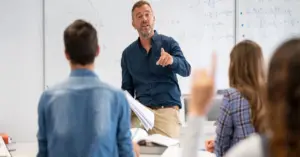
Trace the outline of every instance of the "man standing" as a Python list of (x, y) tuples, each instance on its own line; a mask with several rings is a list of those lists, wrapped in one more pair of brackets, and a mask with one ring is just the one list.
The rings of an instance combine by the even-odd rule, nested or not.
[(130, 127), (130, 112), (129, 105), (122, 91), (113, 88), (102, 82), (94, 72), (94, 59), (99, 55), (99, 50), (97, 32), (92, 25), (82, 20), (77, 20), (67, 27), (64, 33), (65, 55), (70, 64), (71, 73), (68, 79), (61, 83), (49, 89), (43, 93), (40, 99), (38, 107), (38, 152), (37, 157), (94, 157), (98, 156), (109, 157), (134, 157), (131, 138)]
[[(153, 129), (148, 132), (151, 134), (160, 134), (174, 138), (178, 138), (180, 129), (179, 110), (181, 107), (181, 100), (180, 102), (181, 93), (176, 75), (177, 74), (186, 77), (190, 75), (191, 67), (183, 55), (178, 43), (171, 37), (159, 34), (153, 29), (155, 20), (151, 6), (147, 1), (137, 1), (132, 8), (132, 24), (139, 34), (139, 38), (127, 47), (123, 52), (121, 61), (122, 73), (122, 89), (127, 91), (138, 100), (152, 110), (155, 114), (155, 125)], [(134, 114), (132, 117), (132, 127), (138, 126), (137, 118)]]

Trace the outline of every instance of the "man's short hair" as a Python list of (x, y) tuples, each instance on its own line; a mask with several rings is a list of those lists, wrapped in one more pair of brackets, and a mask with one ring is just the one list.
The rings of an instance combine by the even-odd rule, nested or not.
[(133, 13), (136, 8), (139, 8), (143, 6), (143, 5), (147, 5), (151, 8), (152, 8), (149, 2), (148, 2), (144, 0), (140, 0), (135, 3), (134, 4), (131, 11), (132, 11), (132, 15), (133, 17)]
[(66, 53), (69, 55), (71, 63), (74, 64), (86, 65), (94, 62), (97, 52), (99, 48), (98, 43), (97, 32), (95, 28), (89, 23), (83, 20), (78, 19), (80, 20), (76, 20), (65, 29), (64, 34), (64, 41)]

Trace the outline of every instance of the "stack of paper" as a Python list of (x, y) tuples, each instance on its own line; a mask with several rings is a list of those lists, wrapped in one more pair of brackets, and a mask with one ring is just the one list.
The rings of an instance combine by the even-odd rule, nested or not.
[(8, 150), (6, 145), (2, 137), (0, 135), (0, 157), (11, 157), (11, 155)]
[(126, 90), (125, 93), (125, 94), (131, 109), (136, 115), (143, 125), (146, 130), (152, 129), (154, 126), (154, 113), (139, 102), (132, 97)]

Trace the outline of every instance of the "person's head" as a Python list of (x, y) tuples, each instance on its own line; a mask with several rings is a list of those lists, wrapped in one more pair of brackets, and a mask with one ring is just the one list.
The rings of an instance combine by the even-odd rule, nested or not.
[(248, 101), (251, 107), (252, 122), (255, 128), (258, 132), (262, 131), (260, 127), (261, 124), (259, 116), (263, 106), (262, 98), (263, 88), (265, 82), (263, 57), (262, 51), (259, 45), (251, 40), (245, 40), (235, 45), (231, 52), (230, 57), (229, 77), (229, 81), (230, 87), (236, 88)]
[(65, 29), (64, 34), (64, 38), (65, 52), (66, 58), (70, 61), (71, 65), (86, 66), (90, 65), (94, 63), (95, 57), (97, 57), (99, 53), (99, 47), (98, 43), (97, 32), (95, 28), (89, 23), (83, 20), (76, 20), (72, 23)]
[(132, 10), (132, 25), (138, 32), (140, 37), (147, 39), (148, 38), (153, 34), (154, 30), (155, 16), (153, 15), (153, 11), (151, 6), (149, 2), (142, 0), (140, 0), (133, 5)]
[(287, 41), (277, 48), (275, 52), (270, 61), (268, 73), (267, 84), (267, 93), (268, 103), (267, 107), (269, 127), (272, 134), (271, 139), (270, 152), (273, 157), (296, 157), (300, 156), (300, 88), (300, 38), (296, 39), (291, 39)]

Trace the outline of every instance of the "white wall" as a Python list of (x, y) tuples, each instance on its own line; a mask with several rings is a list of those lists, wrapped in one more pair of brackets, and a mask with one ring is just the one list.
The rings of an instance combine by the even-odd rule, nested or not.
[(37, 103), (40, 95), (43, 89), (43, 56), (42, 15), (42, 0), (1, 0), (0, 3), (0, 72), (1, 77), (0, 86), (0, 132), (4, 132), (8, 133), (17, 141), (32, 141), (36, 140), (37, 122)]

